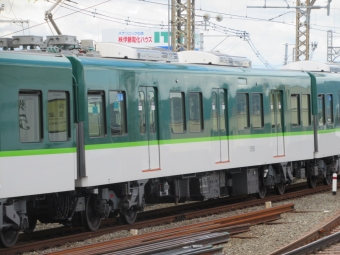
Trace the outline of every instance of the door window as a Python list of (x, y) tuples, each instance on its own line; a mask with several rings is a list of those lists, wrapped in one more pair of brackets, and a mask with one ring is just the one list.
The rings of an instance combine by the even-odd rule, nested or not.
[(225, 94), (224, 92), (220, 92), (220, 99), (219, 97), (220, 101), (220, 129), (221, 131), (225, 131), (226, 129), (226, 107), (225, 98)]
[(326, 120), (328, 124), (334, 123), (333, 122), (333, 95), (331, 94), (327, 94), (326, 97), (326, 106), (325, 104), (326, 108), (325, 110), (326, 112)]
[(212, 94), (212, 112), (213, 128), (214, 132), (218, 131), (218, 116), (217, 95), (214, 91)]
[(145, 106), (145, 95), (143, 91), (140, 91), (139, 94), (139, 101), (138, 106), (139, 114), (139, 118), (140, 134), (145, 134), (146, 132), (146, 123)]
[(148, 97), (149, 103), (149, 129), (150, 133), (156, 133), (156, 119), (155, 121), (156, 115), (156, 110), (155, 99), (155, 95), (153, 91), (149, 91), (148, 93), (149, 99)]
[(318, 96), (318, 120), (319, 126), (323, 126), (325, 123), (325, 119), (324, 102), (324, 95), (320, 94)]

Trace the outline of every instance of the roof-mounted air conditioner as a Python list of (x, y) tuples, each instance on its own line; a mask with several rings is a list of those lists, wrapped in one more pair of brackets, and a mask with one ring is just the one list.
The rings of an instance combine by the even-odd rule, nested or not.
[(336, 63), (325, 63), (313, 61), (298, 61), (286, 65), (281, 67), (280, 69), (283, 70), (293, 70), (315, 72), (333, 72), (337, 73), (340, 72), (340, 65)]
[(213, 52), (193, 51), (183, 51), (178, 53), (180, 63), (206, 64), (217, 65), (221, 65), (237, 67), (243, 67), (250, 68), (252, 63), (250, 60), (244, 57), (232, 56), (224, 54), (217, 52)]

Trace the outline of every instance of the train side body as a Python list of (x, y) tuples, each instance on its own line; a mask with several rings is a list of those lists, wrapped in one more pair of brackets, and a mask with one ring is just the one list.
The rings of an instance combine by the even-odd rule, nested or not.
[[(25, 54), (10, 52), (0, 52), (0, 100), (1, 104), (0, 117), (0, 198), (4, 198), (42, 194), (65, 191), (74, 190), (74, 184), (76, 165), (75, 130), (73, 123), (73, 116), (68, 116), (69, 136), (64, 142), (52, 142), (49, 138), (53, 131), (47, 129), (52, 120), (47, 109), (49, 105), (48, 96), (49, 91), (67, 91), (69, 97), (73, 98), (72, 85), (72, 72), (71, 65), (65, 57), (59, 57), (35, 54)], [(37, 117), (32, 113), (33, 109), (41, 113)], [(71, 113), (74, 107), (70, 103)]]
[(316, 79), (316, 92), (314, 96), (314, 101), (315, 99), (317, 113), (316, 117), (317, 135), (317, 140), (318, 150), (315, 154), (315, 158), (319, 158), (328, 157), (336, 154), (340, 154), (340, 118), (340, 110), (339, 106), (340, 102), (340, 75), (335, 73), (313, 73)]
[[(124, 60), (85, 58), (71, 59), (75, 74), (78, 81), (81, 109), (85, 110), (79, 114), (84, 119), (85, 139), (85, 158), (86, 176), (77, 179), (76, 186), (83, 187), (136, 180), (196, 173), (200, 172), (270, 164), (313, 158), (313, 135), (312, 126), (296, 127), (291, 124), (291, 111), (290, 98), (292, 94), (311, 94), (310, 77), (305, 73), (285, 72), (191, 65), (169, 64)], [(171, 124), (171, 104), (170, 96), (172, 92), (185, 93), (185, 122), (189, 122), (190, 110), (188, 94), (198, 92), (202, 94), (203, 116), (203, 129), (198, 132), (192, 132), (187, 128), (183, 133), (174, 133)], [(106, 134), (101, 137), (90, 138), (88, 134), (87, 97), (88, 91), (101, 91), (105, 94)], [(143, 87), (152, 87), (156, 94), (155, 111), (157, 115), (157, 135), (148, 140), (148, 133), (140, 134), (139, 93)], [(108, 96), (110, 90), (126, 92), (127, 98), (127, 113), (128, 133), (122, 136), (112, 136), (110, 132), (110, 100)], [(242, 109), (237, 109), (237, 97), (239, 93), (247, 95), (251, 106), (253, 93), (261, 94), (263, 99), (263, 124), (261, 128), (253, 127), (253, 113), (248, 113), (249, 127), (240, 129), (239, 125)], [(226, 132), (214, 137), (212, 93), (218, 89), (225, 94), (226, 120)], [(282, 98), (282, 105), (276, 108), (282, 107), (282, 126), (279, 131), (273, 123), (275, 116), (270, 94), (274, 91), (280, 91)]]

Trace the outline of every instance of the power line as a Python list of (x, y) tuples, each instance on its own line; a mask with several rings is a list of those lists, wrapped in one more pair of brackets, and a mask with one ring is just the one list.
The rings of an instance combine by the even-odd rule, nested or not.
[[(284, 22), (269, 20), (261, 18), (252, 17), (239, 15), (225, 13), (202, 9), (194, 9), (197, 11), (207, 12), (215, 14), (219, 14), (227, 16), (233, 17), (236, 19), (247, 20), (262, 21), (276, 23), (288, 25), (295, 26), (295, 24), (291, 24)], [(142, 1), (145, 2), (159, 5), (168, 6), (167, 4), (161, 3), (145, 0)], [(310, 28), (317, 31), (320, 31), (327, 32), (327, 30), (325, 30), (314, 28)], [(329, 26), (329, 28), (333, 28), (333, 26)], [(338, 34), (340, 34), (339, 32)]]
[[(33, 28), (38, 26), (43, 25), (46, 23), (44, 22), (42, 23), (40, 23), (36, 25), (28, 27), (29, 28), (24, 28), (21, 30), (17, 31), (1, 36), (0, 37), (0, 38), (8, 36), (22, 31), (28, 29)], [(76, 11), (72, 13), (67, 14), (60, 17), (53, 19), (56, 20), (57, 20), (74, 14), (79, 12), (85, 9), (81, 9), (81, 10)], [(107, 0), (105, 1), (100, 3), (89, 7), (87, 8), (92, 8), (99, 5), (103, 4), (110, 1), (111, 0)]]

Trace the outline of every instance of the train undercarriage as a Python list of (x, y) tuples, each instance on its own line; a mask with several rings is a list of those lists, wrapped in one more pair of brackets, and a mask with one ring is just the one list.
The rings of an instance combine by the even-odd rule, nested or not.
[(42, 223), (59, 223), (68, 226), (83, 226), (91, 231), (96, 231), (100, 226), (102, 218), (119, 217), (125, 222), (131, 224), (135, 222), (138, 211), (144, 211), (146, 200), (167, 201), (171, 200), (176, 203), (187, 199), (196, 200), (212, 199), (224, 196), (233, 196), (249, 194), (255, 194), (260, 198), (264, 198), (268, 189), (275, 188), (278, 194), (284, 194), (286, 184), (291, 184), (294, 178), (306, 178), (309, 188), (315, 188), (318, 180), (322, 179), (325, 185), (331, 184), (333, 172), (339, 174), (339, 157), (335, 156), (316, 160), (310, 160), (232, 169), (185, 175), (141, 180), (90, 188), (82, 188), (74, 191), (7, 199), (0, 199), (0, 212), (3, 216), (0, 220), (0, 243), (2, 247), (11, 247), (16, 243), (20, 231), (27, 233), (33, 232), (38, 221)]

